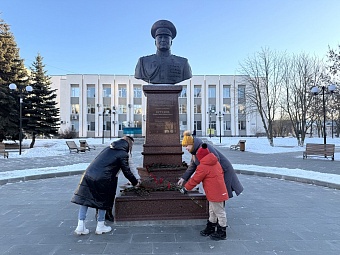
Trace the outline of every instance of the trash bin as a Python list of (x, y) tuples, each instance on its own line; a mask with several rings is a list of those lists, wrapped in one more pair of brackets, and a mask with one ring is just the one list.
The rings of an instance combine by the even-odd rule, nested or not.
[(81, 140), (80, 143), (80, 148), (82, 152), (85, 152), (86, 150), (86, 141)]
[(240, 140), (240, 151), (245, 151), (245, 142), (247, 141), (243, 140)]

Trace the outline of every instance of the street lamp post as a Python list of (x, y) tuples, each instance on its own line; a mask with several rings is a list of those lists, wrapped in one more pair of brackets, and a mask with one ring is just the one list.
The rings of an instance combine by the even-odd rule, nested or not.
[(211, 115), (209, 112), (209, 138), (211, 138)]
[(98, 122), (97, 127), (97, 134), (95, 134), (95, 137), (100, 137), (100, 117), (101, 115), (100, 110), (101, 104), (97, 104), (98, 114), (98, 120), (97, 124)]
[(206, 113), (209, 114), (209, 138), (211, 138), (211, 113), (212, 115), (215, 111), (210, 108), (209, 110), (210, 111)]
[[(319, 88), (315, 86), (315, 87), (312, 88), (311, 91), (314, 95), (318, 95), (322, 92), (322, 96), (323, 110), (323, 133), (324, 143), (326, 146), (326, 113), (325, 96), (326, 86), (322, 86), (321, 92)], [(328, 93), (333, 94), (336, 88), (334, 84), (328, 86)]]
[(216, 112), (216, 115), (219, 119), (220, 135), (219, 134), (220, 138), (220, 142), (221, 144), (221, 140), (222, 128), (222, 119), (224, 115), (225, 114), (220, 112), (222, 111), (219, 111), (218, 115)]
[[(107, 109), (103, 108), (102, 119), (102, 144), (104, 144), (105, 134), (105, 116), (110, 115), (110, 123), (111, 121), (111, 115), (110, 110), (105, 110)], [(111, 130), (110, 132), (110, 140), (111, 138)], [(107, 131), (107, 128), (106, 129)]]
[(104, 122), (105, 112), (105, 108), (103, 108), (102, 119), (102, 144), (104, 144), (104, 129), (105, 127)]
[[(111, 116), (112, 116), (110, 113), (110, 123), (114, 124), (113, 125), (113, 134), (115, 137), (115, 120), (116, 108), (117, 107), (113, 106), (112, 107), (113, 121), (111, 121)], [(112, 128), (110, 128), (110, 141), (111, 139), (111, 132)]]
[[(13, 83), (9, 85), (9, 87), (11, 90), (15, 90), (18, 89), (19, 93), (19, 155), (21, 155), (22, 149), (22, 113), (23, 95), (23, 88), (21, 87), (19, 87), (15, 84)], [(32, 86), (29, 85), (25, 87), (25, 90), (28, 92), (34, 91), (33, 90)]]
[(111, 130), (112, 117), (112, 113), (110, 111), (109, 115), (110, 119), (109, 117), (109, 122), (107, 123), (110, 123), (109, 130), (110, 141), (111, 141), (112, 131), (111, 132), (112, 128)]
[(333, 132), (334, 134), (333, 130), (334, 126), (333, 128), (333, 117), (334, 109), (332, 109), (331, 112), (331, 130), (332, 140), (333, 138)]

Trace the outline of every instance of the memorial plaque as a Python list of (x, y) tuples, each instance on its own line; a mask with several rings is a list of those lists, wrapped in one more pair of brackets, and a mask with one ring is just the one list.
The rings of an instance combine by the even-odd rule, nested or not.
[(159, 102), (158, 101), (158, 105), (155, 105), (149, 109), (150, 113), (149, 115), (150, 117), (149, 128), (150, 126), (149, 130), (147, 130), (149, 135), (156, 134), (170, 134), (176, 133), (178, 132), (176, 123), (174, 122), (176, 119), (174, 116), (176, 109), (175, 105), (176, 101), (177, 100), (163, 100)]

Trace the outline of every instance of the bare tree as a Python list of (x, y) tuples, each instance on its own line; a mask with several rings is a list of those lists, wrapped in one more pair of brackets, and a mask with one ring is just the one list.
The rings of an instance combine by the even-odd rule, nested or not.
[(340, 73), (340, 43), (337, 50), (331, 49), (329, 46), (328, 57), (328, 62), (330, 63), (329, 67), (329, 71), (331, 74), (331, 75), (335, 76)]
[(334, 125), (336, 136), (339, 137), (340, 133), (340, 84), (340, 43), (337, 48), (338, 49), (331, 49), (329, 46), (328, 56), (327, 54), (328, 60), (328, 64), (329, 62), (327, 73), (326, 71), (324, 75), (328, 84), (333, 84), (337, 85), (337, 89), (333, 95), (332, 96), (329, 105), (330, 112), (330, 116)]
[(328, 116), (330, 117), (332, 126), (331, 131), (334, 138), (334, 134), (337, 137), (339, 137), (340, 133), (340, 94), (338, 89), (335, 93), (330, 96), (328, 107)]
[(281, 90), (282, 74), (282, 69), (281, 67), (283, 59), (283, 54), (280, 54), (267, 48), (263, 48), (260, 52), (255, 53), (253, 57), (248, 57), (244, 62), (240, 64), (240, 72), (247, 77), (246, 81), (249, 85), (246, 90), (247, 107), (251, 108), (255, 107), (259, 113), (269, 142), (271, 146), (274, 146), (273, 135), (273, 124), (278, 107)]
[(294, 55), (286, 58), (283, 66), (284, 70), (284, 74), (283, 85), (285, 90), (283, 100), (281, 105), (287, 113), (291, 122), (297, 139), (298, 145), (303, 146), (307, 130), (311, 129), (317, 115), (319, 109), (310, 91), (313, 86), (322, 83), (322, 71), (324, 67), (322, 61), (315, 57), (311, 57), (308, 55), (303, 53), (298, 55)]
[(281, 106), (279, 112), (277, 115), (273, 124), (273, 133), (274, 137), (283, 137), (288, 136), (288, 135), (293, 133), (292, 130), (292, 126), (288, 116), (284, 108), (282, 107)]

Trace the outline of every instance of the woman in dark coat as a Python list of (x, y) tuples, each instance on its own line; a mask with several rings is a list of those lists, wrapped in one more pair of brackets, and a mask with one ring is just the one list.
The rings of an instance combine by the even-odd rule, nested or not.
[(89, 207), (98, 209), (98, 220), (95, 234), (99, 234), (105, 233), (111, 231), (111, 227), (105, 225), (104, 223), (106, 210), (112, 209), (117, 187), (118, 175), (121, 169), (126, 178), (128, 179), (133, 186), (139, 185), (139, 182), (131, 171), (129, 165), (129, 151), (131, 152), (134, 139), (129, 136), (124, 136), (123, 138), (114, 142), (108, 147), (104, 148), (88, 167), (85, 171), (75, 192), (70, 202), (72, 202), (80, 205), (80, 208), (78, 218), (78, 225), (75, 231), (77, 235), (88, 234), (89, 230), (85, 226), (86, 213)]

